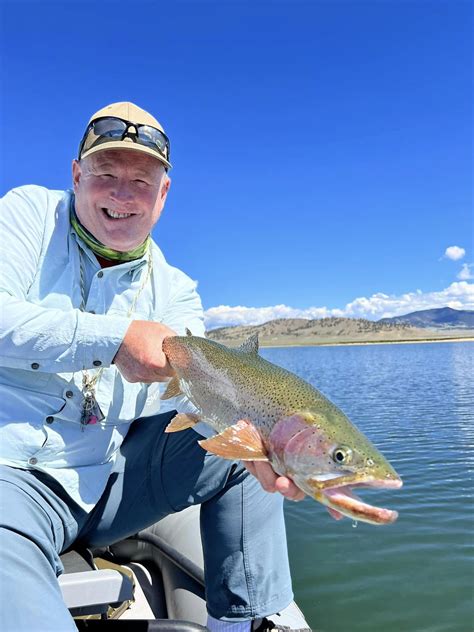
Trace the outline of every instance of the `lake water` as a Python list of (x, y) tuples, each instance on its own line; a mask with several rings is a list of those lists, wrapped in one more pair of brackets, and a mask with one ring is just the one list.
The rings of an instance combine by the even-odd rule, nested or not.
[(469, 632), (474, 630), (474, 512), (473, 508), (474, 434), (474, 343), (413, 344), (263, 349), (262, 356), (296, 373), (317, 387), (342, 409), (385, 455), (403, 479), (404, 487), (400, 490), (362, 490), (360, 496), (372, 503), (400, 511), (397, 523), (378, 527), (358, 522), (356, 529), (350, 520), (333, 521), (323, 506), (311, 499), (296, 503), (286, 502), (286, 512), (290, 558), (296, 599), (313, 629), (322, 632)]

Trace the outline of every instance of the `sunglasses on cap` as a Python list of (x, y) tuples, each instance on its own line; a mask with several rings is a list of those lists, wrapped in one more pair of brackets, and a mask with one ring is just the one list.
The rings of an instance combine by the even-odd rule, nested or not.
[(168, 137), (160, 130), (152, 126), (139, 124), (116, 117), (110, 116), (95, 119), (89, 124), (81, 141), (78, 154), (79, 160), (82, 154), (99, 145), (115, 141), (122, 141), (127, 137), (136, 143), (147, 147), (153, 150), (168, 162), (170, 155), (170, 145)]

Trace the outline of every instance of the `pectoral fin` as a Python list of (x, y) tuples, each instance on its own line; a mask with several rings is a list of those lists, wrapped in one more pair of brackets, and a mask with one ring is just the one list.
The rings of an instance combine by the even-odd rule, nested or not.
[(204, 449), (223, 458), (234, 460), (235, 459), (251, 461), (268, 461), (266, 450), (261, 437), (253, 424), (247, 420), (239, 420), (237, 423), (227, 428), (219, 434), (208, 439), (199, 441), (199, 445)]
[(197, 414), (189, 413), (180, 413), (174, 417), (165, 429), (165, 433), (177, 432), (183, 430), (193, 427), (200, 420)]
[(173, 376), (167, 385), (165, 392), (161, 395), (160, 400), (164, 400), (172, 398), (182, 394), (182, 393), (178, 376)]

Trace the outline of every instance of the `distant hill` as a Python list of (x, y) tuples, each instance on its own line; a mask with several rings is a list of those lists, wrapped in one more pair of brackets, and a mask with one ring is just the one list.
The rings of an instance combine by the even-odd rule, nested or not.
[[(219, 328), (207, 332), (207, 337), (231, 346), (236, 346), (257, 332), (261, 346), (367, 343), (413, 341), (467, 338), (474, 338), (474, 322), (469, 326), (466, 318), (459, 320), (461, 324), (456, 326), (454, 319), (448, 319), (442, 324), (425, 324), (417, 326), (401, 317), (371, 321), (364, 319), (330, 317), (312, 320), (300, 318), (278, 319), (254, 326), (239, 326)], [(473, 314), (473, 312), (449, 310), (458, 314)], [(444, 311), (440, 310), (427, 310), (418, 313)]]
[(380, 319), (378, 323), (405, 323), (416, 327), (427, 328), (461, 328), (474, 329), (474, 311), (468, 310), (458, 310), (447, 307), (417, 311), (405, 315), (389, 318)]

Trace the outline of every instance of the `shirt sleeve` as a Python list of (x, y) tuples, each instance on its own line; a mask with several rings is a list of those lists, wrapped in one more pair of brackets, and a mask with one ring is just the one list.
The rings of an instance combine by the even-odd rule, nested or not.
[(124, 317), (84, 313), (77, 309), (66, 311), (53, 308), (46, 308), (28, 301), (28, 293), (39, 268), (50, 194), (46, 189), (31, 186), (14, 189), (0, 199), (0, 365), (5, 367), (50, 372), (71, 372), (94, 367), (110, 365), (132, 319)]
[[(205, 332), (203, 308), (200, 297), (197, 291), (197, 283), (178, 269), (174, 269), (170, 284), (173, 288), (168, 303), (160, 320), (164, 324), (171, 328), (179, 335), (185, 335), (188, 328), (194, 336), (204, 336)], [(149, 386), (147, 404), (144, 415), (148, 416), (173, 410), (184, 413), (197, 412), (196, 408), (186, 396), (182, 395), (165, 400), (159, 400), (166, 388), (167, 383), (155, 383)]]
[(197, 282), (192, 280), (183, 272), (175, 268), (171, 283), (172, 291), (167, 305), (165, 309), (161, 320), (166, 325), (172, 329), (179, 335), (185, 335), (187, 328), (195, 336), (204, 336), (205, 332), (203, 308), (200, 297), (197, 291)]

